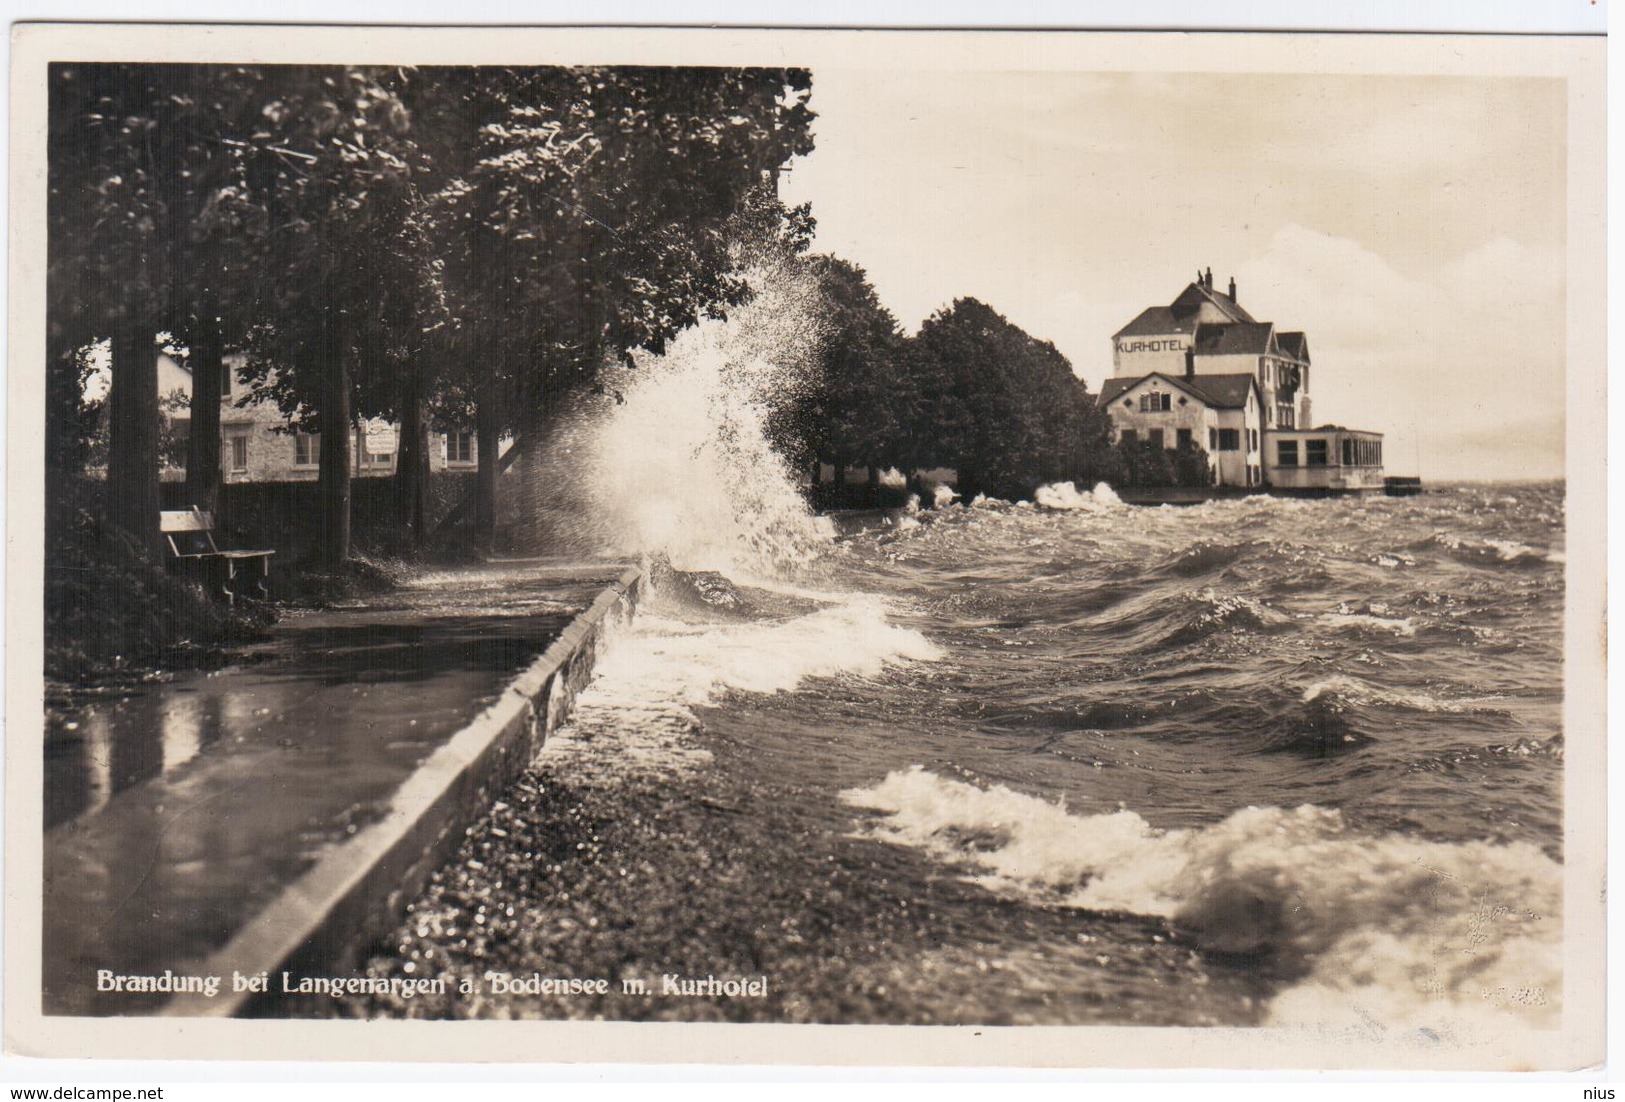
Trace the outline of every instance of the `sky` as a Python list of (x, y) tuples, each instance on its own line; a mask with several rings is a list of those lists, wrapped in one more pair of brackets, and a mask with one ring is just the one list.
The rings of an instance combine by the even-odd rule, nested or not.
[(1236, 278), (1239, 300), (1255, 317), (1308, 335), (1314, 420), (1385, 432), (1387, 472), (1437, 478), (1554, 478), (1563, 474), (1565, 387), (1566, 90), (1555, 79), (1410, 76), (888, 71), (816, 68), (813, 85), (817, 149), (794, 164), (780, 189), (787, 202), (810, 201), (819, 226), (815, 247), (864, 266), (882, 299), (909, 331), (957, 297), (978, 297), (1035, 336), (1053, 341), (1093, 391), (1111, 371), (1111, 336), (1144, 308), (1169, 303), (1200, 268), (1212, 268), (1216, 289)]

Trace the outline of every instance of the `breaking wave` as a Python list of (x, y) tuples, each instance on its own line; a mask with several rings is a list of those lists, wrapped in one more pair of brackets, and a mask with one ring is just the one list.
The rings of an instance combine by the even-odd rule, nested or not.
[(1504, 1024), (1509, 1013), (1531, 1028), (1551, 1028), (1560, 1020), (1562, 867), (1532, 845), (1448, 844), (1396, 836), (1360, 836), (1347, 830), (1338, 811), (1318, 807), (1246, 808), (1209, 827), (1158, 831), (1132, 810), (1089, 815), (1000, 786), (984, 788), (915, 768), (893, 772), (876, 786), (842, 793), (849, 805), (880, 813), (871, 828), (878, 838), (920, 849), (971, 872), (992, 890), (1049, 900), (1092, 911), (1125, 912), (1165, 919), (1175, 935), (1210, 957), (1264, 961), (1286, 981), (1267, 1008), (1269, 1025), (1335, 1025), (1369, 1012), (1388, 1026), (1449, 1027), (1464, 1031)]
[(819, 297), (798, 279), (776, 272), (758, 274), (756, 295), (727, 318), (708, 318), (683, 331), (661, 354), (638, 354), (633, 365), (605, 369), (602, 393), (565, 412), (524, 473), (525, 508), (539, 546), (662, 561), (682, 571), (721, 571), (736, 577), (778, 577), (818, 560), (835, 534), (829, 522), (813, 514), (786, 462), (770, 442), (770, 420), (777, 405), (804, 391), (816, 379), (814, 354), (822, 337)]
[(918, 632), (891, 624), (883, 601), (853, 596), (806, 614), (780, 620), (749, 620), (725, 623), (687, 618), (656, 595), (640, 614), (633, 630), (617, 640), (599, 666), (599, 679), (644, 697), (668, 700), (689, 708), (713, 704), (729, 691), (771, 694), (795, 689), (808, 678), (846, 675), (874, 676), (898, 661), (936, 659), (941, 651)]
[(1098, 483), (1093, 490), (1080, 492), (1071, 481), (1042, 485), (1035, 492), (1034, 501), (1039, 507), (1061, 511), (1099, 512), (1123, 507), (1123, 503), (1113, 489), (1106, 482)]
[[(770, 444), (775, 400), (806, 385), (819, 330), (818, 302), (801, 287), (771, 280), (726, 322), (706, 321), (608, 381), (611, 392), (568, 421), (532, 468), (538, 524), (568, 524), (544, 544), (642, 560), (651, 588), (636, 619), (610, 642), (559, 743), (580, 761), (657, 776), (699, 769), (710, 759), (703, 733), (725, 727), (730, 747), (792, 742), (783, 789), (820, 806), (794, 822), (819, 847), (851, 822), (839, 798), (874, 813), (866, 836), (915, 848), (1016, 900), (1152, 918), (1219, 971), (1236, 965), (1268, 979), (1270, 1023), (1338, 1024), (1356, 1016), (1466, 1030), (1511, 1016), (1539, 1028), (1559, 1015), (1561, 911), (1560, 547), (1561, 513), (1549, 490), (1519, 491), (1489, 504), (1469, 495), (1326, 502), (1257, 497), (1153, 509), (1125, 506), (1108, 486), (1043, 485), (1031, 505), (980, 498), (959, 505), (945, 486), (905, 514), (845, 518), (842, 533), (807, 508), (795, 475)], [(1013, 923), (976, 951), (993, 959), (1048, 952)], [(911, 905), (925, 890), (901, 873), (870, 888)]]

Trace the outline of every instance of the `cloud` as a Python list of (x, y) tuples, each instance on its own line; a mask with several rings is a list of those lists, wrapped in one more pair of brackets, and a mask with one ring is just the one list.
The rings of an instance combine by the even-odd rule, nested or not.
[[(1546, 457), (1545, 474), (1561, 472), (1564, 373), (1565, 99), (1561, 80), (1280, 74), (837, 71), (815, 73), (819, 148), (786, 177), (786, 198), (811, 201), (819, 221), (818, 247), (863, 263), (883, 299), (909, 328), (959, 295), (979, 297), (1034, 334), (1054, 341), (1093, 387), (1111, 372), (1109, 335), (1149, 305), (1169, 302), (1198, 266), (1211, 265), (1220, 282), (1235, 270), (1244, 302), (1262, 318), (1307, 332), (1314, 359), (1316, 417), (1383, 430), (1408, 455), (1423, 454), (1430, 476), (1524, 474), (1529, 448)], [(1519, 449), (1485, 447), (1472, 433), (1488, 426), (1519, 434)]]
[(1559, 251), (1528, 247), (1505, 235), (1409, 277), (1361, 244), (1292, 223), (1274, 234), (1267, 251), (1238, 272), (1240, 300), (1283, 329), (1304, 329), (1308, 334), (1313, 362), (1311, 382), (1315, 420), (1383, 430), (1413, 441), (1424, 438), (1429, 470), (1434, 477), (1514, 477), (1529, 474), (1529, 464), (1537, 458), (1544, 476), (1561, 472), (1566, 388), (1563, 258)]

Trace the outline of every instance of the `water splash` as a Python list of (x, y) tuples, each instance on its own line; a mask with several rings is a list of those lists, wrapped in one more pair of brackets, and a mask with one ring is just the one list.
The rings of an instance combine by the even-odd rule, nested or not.
[(789, 267), (753, 273), (754, 298), (724, 319), (707, 319), (682, 333), (661, 355), (638, 355), (633, 366), (606, 371), (604, 394), (576, 405), (528, 472), (540, 541), (550, 548), (641, 558), (652, 588), (634, 623), (602, 656), (567, 738), (585, 731), (602, 744), (620, 745), (643, 767), (691, 768), (706, 757), (694, 738), (700, 722), (694, 711), (738, 692), (765, 694), (792, 691), (809, 679), (877, 675), (894, 663), (938, 658), (939, 651), (918, 632), (892, 625), (887, 600), (854, 590), (819, 588), (817, 564), (835, 551), (835, 527), (813, 513), (772, 438), (774, 416), (818, 382), (817, 352), (826, 335), (825, 302), (815, 281)]
[(632, 367), (606, 369), (603, 394), (582, 400), (567, 412), (525, 471), (527, 506), (538, 545), (581, 552), (642, 557), (686, 571), (715, 570), (736, 577), (779, 577), (816, 559), (826, 551), (835, 533), (829, 523), (814, 516), (797, 486), (796, 477), (770, 440), (771, 417), (783, 404), (803, 394), (816, 381), (816, 352), (823, 337), (822, 299), (813, 283), (786, 270), (757, 272), (755, 297), (725, 318), (706, 318), (677, 337), (662, 355), (638, 354)]
[(1035, 504), (1048, 509), (1066, 511), (1100, 512), (1122, 507), (1122, 501), (1107, 483), (1098, 483), (1092, 491), (1079, 491), (1073, 482), (1066, 481), (1041, 486), (1035, 493)]

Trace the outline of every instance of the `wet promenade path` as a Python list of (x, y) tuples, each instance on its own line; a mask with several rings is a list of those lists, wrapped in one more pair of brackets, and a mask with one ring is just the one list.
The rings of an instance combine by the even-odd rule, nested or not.
[(45, 807), (43, 991), (47, 1014), (121, 1014), (156, 1009), (164, 996), (97, 993), (97, 970), (158, 976), (216, 951), (331, 847), (384, 814), (395, 791), (424, 759), (476, 715), (625, 569), (625, 564), (571, 564), (513, 560), (421, 575), (401, 589), (354, 605), (285, 615), (264, 642), (242, 648), (222, 670), (179, 673), (167, 680), (108, 693), (52, 692), (45, 742)]

